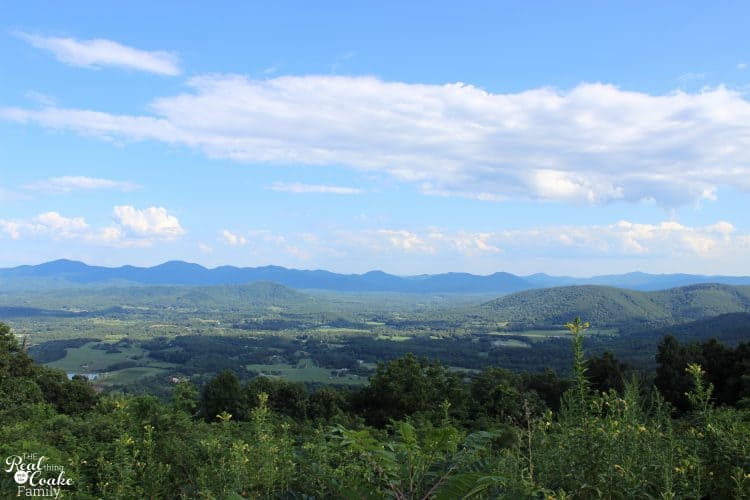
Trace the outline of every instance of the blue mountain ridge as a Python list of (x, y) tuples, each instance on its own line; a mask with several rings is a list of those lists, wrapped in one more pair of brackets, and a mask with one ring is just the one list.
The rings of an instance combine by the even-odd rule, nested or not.
[(0, 268), (0, 284), (9, 283), (16, 285), (26, 282), (43, 287), (45, 282), (75, 286), (122, 282), (130, 284), (153, 285), (225, 285), (242, 284), (259, 281), (272, 281), (292, 288), (355, 292), (446, 293), (509, 293), (531, 289), (576, 285), (603, 285), (642, 291), (651, 291), (703, 283), (718, 283), (730, 285), (750, 285), (750, 276), (709, 276), (685, 274), (650, 274), (638, 272), (616, 275), (605, 275), (586, 278), (547, 275), (542, 273), (520, 276), (505, 272), (483, 275), (455, 272), (406, 276), (399, 276), (376, 270), (361, 274), (340, 274), (325, 270), (299, 270), (277, 266), (247, 267), (223, 266), (210, 269), (194, 263), (171, 261), (151, 267), (122, 266), (118, 267), (91, 266), (79, 261), (62, 259), (35, 265), (26, 265), (10, 268)]

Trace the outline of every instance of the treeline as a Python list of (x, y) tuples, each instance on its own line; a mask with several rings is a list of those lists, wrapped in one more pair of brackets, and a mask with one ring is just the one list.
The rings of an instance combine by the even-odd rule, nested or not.
[(570, 385), (569, 381), (560, 378), (552, 371), (519, 374), (498, 368), (488, 368), (472, 376), (448, 369), (445, 365), (408, 355), (386, 363), (380, 363), (366, 386), (358, 390), (325, 386), (310, 390), (303, 384), (262, 376), (253, 378), (242, 384), (236, 372), (226, 371), (207, 382), (200, 393), (196, 415), (207, 421), (215, 420), (216, 415), (224, 413), (239, 421), (246, 420), (258, 405), (261, 393), (267, 395), (270, 409), (297, 422), (329, 423), (333, 421), (348, 424), (362, 422), (370, 427), (385, 428), (390, 422), (407, 418), (424, 424), (437, 425), (446, 415), (457, 425), (465, 429), (476, 430), (492, 425), (519, 423), (523, 416), (522, 402), (526, 401), (535, 415), (541, 415), (546, 408), (558, 409), (561, 396)]
[[(166, 403), (152, 396), (100, 395), (83, 379), (68, 380), (63, 373), (35, 365), (6, 326), (0, 324), (0, 458), (27, 453), (47, 457), (47, 463), (60, 465), (71, 482), (61, 492), (74, 498), (439, 498), (746, 498), (750, 493), (750, 435), (748, 343), (731, 350), (710, 343), (684, 345), (667, 338), (662, 343), (656, 390), (647, 382), (639, 384), (631, 369), (609, 353), (585, 360), (582, 347), (586, 324), (577, 321), (568, 325), (573, 337), (573, 378), (564, 381), (553, 372), (518, 374), (492, 367), (470, 375), (450, 370), (442, 364), (408, 355), (379, 365), (369, 384), (358, 391), (323, 388), (311, 391), (301, 385), (263, 377), (243, 381), (231, 371), (222, 372), (198, 390), (188, 383), (179, 383)], [(1, 473), (0, 498), (17, 497), (20, 487), (12, 474)], [(723, 381), (706, 371), (713, 363), (739, 370), (739, 380)], [(684, 381), (687, 376), (686, 403), (666, 400)]]

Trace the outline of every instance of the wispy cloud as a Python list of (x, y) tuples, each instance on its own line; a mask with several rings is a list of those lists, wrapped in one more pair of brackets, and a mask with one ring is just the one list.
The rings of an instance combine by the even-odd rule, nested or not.
[(26, 98), (35, 102), (43, 106), (48, 106), (46, 107), (55, 106), (58, 104), (57, 99), (49, 95), (36, 91), (32, 90), (28, 90), (24, 94)]
[(29, 197), (27, 195), (10, 190), (0, 187), (0, 202), (9, 201), (15, 201), (19, 200), (26, 199)]
[(140, 185), (127, 181), (118, 181), (107, 179), (82, 176), (64, 176), (51, 178), (26, 184), (22, 187), (27, 190), (54, 193), (67, 193), (82, 190), (90, 190), (111, 189), (126, 192), (135, 190), (140, 188)]
[(736, 68), (741, 71), (745, 70), (748, 68), (748, 64), (744, 62), (741, 62), (737, 64)]
[(177, 58), (174, 54), (163, 51), (146, 51), (127, 46), (111, 40), (101, 39), (80, 40), (67, 37), (48, 37), (17, 31), (14, 34), (36, 48), (51, 52), (60, 62), (73, 66), (89, 68), (98, 68), (106, 66), (113, 66), (170, 76), (175, 76), (181, 73)]
[(347, 52), (337, 55), (334, 61), (331, 65), (330, 70), (331, 73), (336, 73), (340, 72), (345, 65), (349, 61), (355, 57), (355, 52), (351, 51), (347, 51)]
[[(669, 207), (715, 198), (719, 188), (726, 186), (750, 189), (750, 103), (742, 93), (721, 86), (694, 93), (680, 91), (659, 95), (628, 91), (607, 84), (583, 83), (567, 91), (541, 88), (506, 94), (491, 93), (467, 84), (426, 85), (384, 81), (368, 77), (322, 76), (291, 76), (257, 80), (237, 76), (215, 75), (190, 79), (191, 92), (152, 101), (150, 114), (132, 116), (80, 109), (50, 108), (44, 109), (0, 108), (0, 119), (29, 123), (119, 142), (153, 140), (203, 151), (207, 156), (249, 163), (263, 163), (346, 166), (369, 172), (379, 172), (416, 185), (426, 193), (491, 200), (516, 199), (556, 200), (597, 204), (617, 200), (636, 202), (647, 199)], [(304, 184), (290, 189), (305, 190)]]
[(341, 186), (294, 183), (275, 183), (267, 189), (280, 192), (288, 192), (298, 194), (310, 193), (333, 194), (346, 195), (359, 194), (363, 192), (361, 189)]
[(696, 72), (689, 72), (680, 75), (677, 80), (684, 83), (703, 80), (708, 76), (704, 73)]

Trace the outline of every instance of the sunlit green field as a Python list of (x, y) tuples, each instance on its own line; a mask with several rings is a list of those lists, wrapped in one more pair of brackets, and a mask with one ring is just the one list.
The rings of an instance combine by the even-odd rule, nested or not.
[(402, 342), (410, 340), (412, 338), (411, 336), (399, 335), (380, 335), (376, 337), (379, 340), (385, 340), (397, 342)]
[[(500, 331), (488, 333), (489, 335), (501, 337), (511, 336), (514, 337), (522, 337), (526, 338), (531, 342), (537, 342), (547, 340), (553, 338), (569, 337), (569, 332), (565, 329), (533, 329), (535, 330), (511, 331)], [(616, 328), (591, 328), (586, 331), (586, 335), (608, 336), (617, 335), (618, 331)]]
[(532, 344), (516, 339), (503, 339), (499, 340), (492, 341), (492, 347), (511, 348), (530, 348)]
[(109, 353), (103, 350), (91, 348), (96, 343), (90, 343), (78, 348), (68, 348), (66, 357), (48, 364), (48, 366), (64, 370), (69, 373), (73, 373), (84, 372), (89, 373), (102, 371), (112, 364), (130, 360), (135, 360), (144, 356), (147, 352), (142, 349), (137, 347), (121, 347), (119, 353)]
[[(119, 352), (108, 352), (104, 350), (92, 348), (97, 344), (93, 342), (77, 348), (68, 348), (66, 356), (62, 359), (50, 363), (46, 366), (60, 369), (72, 374), (81, 373), (91, 374), (98, 373), (97, 384), (110, 385), (122, 385), (131, 383), (144, 377), (165, 373), (176, 365), (160, 361), (149, 359), (145, 350), (138, 347), (118, 347)], [(135, 366), (112, 371), (107, 369), (114, 364), (132, 360), (147, 366)]]

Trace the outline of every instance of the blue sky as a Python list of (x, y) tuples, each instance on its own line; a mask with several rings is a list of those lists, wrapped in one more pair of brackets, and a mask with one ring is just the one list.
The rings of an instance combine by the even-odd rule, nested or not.
[(326, 2), (192, 2), (64, 3), (27, 1), (5, 6), (0, 28), (0, 267), (34, 263), (65, 257), (103, 265), (151, 265), (176, 258), (208, 265), (275, 265), (352, 272), (380, 269), (402, 275), (456, 271), (587, 275), (633, 271), (749, 274), (750, 265), (750, 42), (745, 31), (750, 8), (745, 2)]

